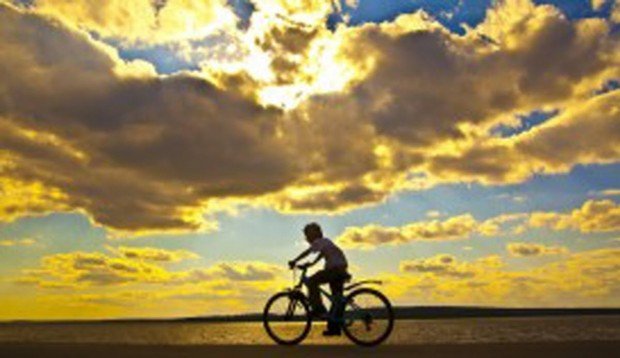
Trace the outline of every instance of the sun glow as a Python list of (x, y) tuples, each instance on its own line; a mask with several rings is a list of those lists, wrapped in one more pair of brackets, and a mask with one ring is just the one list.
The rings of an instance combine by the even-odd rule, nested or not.
[[(186, 0), (171, 0), (159, 8), (153, 6), (152, 2), (144, 0), (125, 2), (116, 0), (108, 2), (101, 8), (89, 2), (71, 2), (64, 0), (44, 0), (37, 3), (36, 11), (58, 19), (74, 28), (116, 43), (121, 43), (125, 49), (144, 51), (151, 47), (164, 46), (170, 54), (185, 63), (187, 67), (177, 69), (193, 72), (220, 87), (238, 91), (252, 98), (264, 107), (275, 107), (287, 111), (295, 108), (312, 96), (345, 92), (358, 81), (364, 78), (374, 66), (374, 55), (370, 54), (365, 58), (348, 59), (345, 48), (350, 40), (347, 26), (340, 26), (333, 31), (327, 28), (327, 17), (335, 11), (340, 11), (340, 3), (327, 0), (269, 0), (253, 2), (255, 7), (249, 18), (247, 27), (241, 26), (233, 7), (225, 0), (194, 1)], [(139, 60), (126, 64), (127, 70), (121, 73), (146, 77), (161, 75), (145, 61)]]
[(304, 61), (300, 66), (299, 72), (295, 78), (295, 82), (290, 85), (267, 85), (259, 91), (260, 102), (265, 105), (278, 106), (286, 110), (293, 109), (312, 96), (325, 94), (346, 92), (351, 86), (368, 75), (374, 67), (376, 61), (374, 56), (369, 56), (366, 61), (354, 62), (345, 57), (342, 53), (344, 36), (340, 32), (333, 33), (327, 32), (313, 42)]
[(320, 1), (313, 5), (305, 12), (296, 8), (302, 5), (294, 2), (271, 1), (262, 3), (252, 15), (248, 29), (230, 29), (215, 40), (215, 44), (209, 41), (185, 42), (182, 47), (183, 57), (199, 65), (201, 75), (221, 88), (237, 89), (255, 99), (258, 103), (266, 107), (275, 107), (287, 111), (295, 108), (312, 96), (325, 94), (346, 92), (350, 87), (367, 76), (374, 67), (376, 55), (372, 54), (363, 59), (351, 59), (346, 53), (346, 45), (349, 39), (348, 30), (343, 26), (332, 32), (325, 27), (325, 2)]

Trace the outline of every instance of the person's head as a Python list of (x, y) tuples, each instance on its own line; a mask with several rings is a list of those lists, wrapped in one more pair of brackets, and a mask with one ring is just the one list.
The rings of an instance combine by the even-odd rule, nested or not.
[(313, 242), (315, 240), (323, 237), (323, 235), (321, 227), (317, 223), (313, 222), (308, 224), (304, 227), (303, 231), (305, 235), (306, 239), (309, 243)]

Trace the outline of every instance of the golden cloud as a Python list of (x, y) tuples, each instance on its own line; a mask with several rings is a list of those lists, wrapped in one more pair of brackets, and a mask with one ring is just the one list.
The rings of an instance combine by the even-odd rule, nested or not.
[(568, 249), (564, 247), (558, 246), (546, 246), (541, 244), (533, 243), (523, 243), (517, 242), (515, 243), (509, 243), (506, 247), (510, 255), (517, 257), (543, 256), (548, 255), (555, 255), (564, 254), (568, 253)]
[(606, 2), (608, 0), (591, 0), (591, 4), (593, 9), (595, 10), (599, 10)]
[(607, 189), (596, 192), (596, 195), (605, 196), (620, 196), (620, 189), (613, 189), (609, 188), (611, 189)]
[(614, 202), (610, 200), (589, 200), (580, 208), (575, 209), (569, 213), (545, 212), (536, 212), (531, 214), (529, 221), (529, 225), (533, 227), (548, 227), (554, 230), (577, 230), (584, 233), (620, 231), (620, 207)]
[(112, 38), (130, 42), (149, 43), (169, 42), (200, 38), (227, 29), (233, 29), (236, 24), (236, 19), (232, 11), (226, 4), (225, 0), (194, 1), (190, 0), (169, 0), (162, 2), (156, 2), (149, 0), (114, 0), (102, 2), (93, 0), (38, 0), (30, 7), (30, 11), (59, 20), (64, 24), (75, 28), (95, 33), (106, 38)]
[(274, 280), (282, 274), (283, 270), (280, 266), (258, 262), (221, 262), (205, 269), (194, 269), (187, 272), (181, 280), (185, 282), (201, 282), (206, 280), (221, 279), (225, 279), (233, 281), (269, 281)]
[(430, 240), (454, 240), (468, 238), (476, 229), (478, 224), (474, 218), (467, 214), (450, 218), (444, 221), (435, 220), (412, 223), (402, 227), (385, 227), (377, 225), (370, 225), (362, 227), (350, 227), (345, 229), (344, 233), (337, 238), (338, 243), (347, 248), (373, 248), (379, 245), (388, 244), (394, 245), (408, 243), (413, 241)]
[(569, 107), (566, 111), (534, 129), (512, 138), (502, 139), (494, 138), (473, 143), (470, 147), (457, 154), (436, 156), (430, 163), (429, 170), (442, 181), (454, 181), (457, 177), (463, 180), (480, 182), (487, 184), (516, 183), (524, 181), (536, 174), (543, 173), (547, 174), (566, 173), (577, 164), (588, 163), (606, 164), (615, 162), (620, 154), (620, 148), (617, 143), (620, 136), (617, 123), (620, 116), (620, 109), (617, 104), (620, 98), (620, 94), (616, 91), (590, 99), (573, 107)]
[(46, 187), (41, 181), (27, 181), (19, 180), (9, 177), (3, 177), (0, 170), (0, 193), (2, 193), (2, 197), (0, 197), (0, 222), (9, 222), (27, 215), (44, 215), (53, 212), (61, 212), (67, 210), (68, 206), (62, 202), (66, 197), (59, 189)]
[[(464, 214), (441, 220), (433, 220), (413, 222), (399, 227), (389, 227), (373, 224), (360, 227), (348, 227), (335, 239), (344, 247), (355, 249), (372, 249), (382, 245), (400, 245), (418, 241), (435, 241), (467, 239), (476, 234), (489, 237), (511, 234), (516, 235), (521, 234), (529, 228), (550, 228), (557, 231), (568, 230), (577, 230), (584, 233), (620, 231), (620, 208), (616, 203), (610, 200), (587, 200), (582, 206), (567, 213), (552, 212), (506, 213), (483, 220), (478, 220), (470, 214)], [(522, 248), (523, 252), (528, 251), (526, 247), (515, 244), (511, 252), (516, 252)], [(552, 253), (540, 247), (530, 247), (534, 250), (540, 249), (540, 253)]]
[(611, 17), (612, 22), (613, 22), (616, 24), (620, 23), (620, 1), (618, 0), (616, 0), (613, 7)]
[(25, 275), (16, 281), (20, 283), (33, 283), (43, 288), (86, 288), (92, 286), (107, 286), (139, 282), (150, 283), (163, 283), (172, 279), (172, 275), (161, 266), (141, 261), (127, 259), (120, 257), (111, 257), (101, 253), (74, 252), (70, 253), (50, 255), (42, 258), (40, 268), (23, 271)]
[(355, 249), (372, 249), (381, 245), (399, 245), (417, 241), (436, 241), (468, 239), (475, 234), (486, 236), (495, 236), (504, 234), (506, 227), (516, 228), (515, 225), (522, 224), (527, 218), (527, 214), (519, 213), (515, 214), (505, 214), (478, 222), (471, 214), (465, 214), (448, 218), (442, 221), (434, 220), (414, 222), (400, 227), (387, 227), (373, 224), (361, 227), (347, 227), (337, 240), (344, 247)]
[[(529, 307), (534, 306), (615, 306), (620, 288), (620, 248), (605, 248), (566, 254), (554, 257), (555, 261), (525, 269), (512, 269), (505, 265), (500, 257), (493, 255), (470, 260), (463, 260), (448, 254), (402, 261), (399, 274), (382, 274), (377, 276), (385, 281), (383, 289), (395, 303), (410, 303), (412, 299), (420, 304), (444, 304)], [(100, 290), (72, 292), (66, 290), (59, 294), (50, 289), (39, 293), (36, 300), (29, 301), (28, 296), (19, 297), (20, 305), (14, 296), (6, 295), (1, 298), (0, 316), (4, 318), (50, 318), (141, 317), (151, 316), (155, 310), (162, 317), (201, 315), (206, 313), (241, 312), (254, 312), (260, 308), (269, 294), (278, 288), (282, 282), (208, 279), (200, 282), (175, 285), (137, 286), (125, 286), (125, 290), (115, 291), (111, 288), (124, 286), (102, 286)], [(82, 256), (78, 261), (84, 267), (101, 265), (100, 256)], [(29, 302), (25, 311), (23, 302)]]
[(184, 260), (201, 258), (198, 254), (187, 250), (167, 250), (158, 248), (144, 247), (130, 247), (120, 246), (118, 247), (108, 247), (108, 249), (127, 259), (138, 260), (161, 262), (179, 262)]
[(472, 277), (476, 275), (482, 270), (486, 270), (490, 268), (495, 269), (502, 266), (503, 264), (499, 256), (488, 256), (472, 263), (463, 262), (459, 262), (455, 256), (446, 254), (440, 254), (433, 257), (422, 259), (403, 261), (400, 264), (400, 271), (406, 273), (431, 273), (437, 276), (446, 276), (460, 278)]
[(530, 269), (522, 270), (510, 270), (501, 265), (501, 261), (493, 256), (480, 258), (471, 262), (460, 261), (449, 255), (439, 255), (432, 258), (404, 262), (402, 267), (409, 268), (404, 275), (383, 275), (388, 284), (385, 289), (392, 295), (397, 302), (410, 298), (422, 304), (431, 303), (518, 306), (558, 306), (556, 305), (590, 306), (594, 303), (603, 306), (614, 306), (617, 299), (617, 293), (620, 288), (620, 249), (606, 248), (563, 255), (560, 260)]
[(198, 254), (185, 250), (170, 250), (148, 247), (107, 247), (114, 255), (109, 255), (98, 252), (74, 252), (50, 255), (43, 257), (39, 268), (23, 270), (23, 275), (15, 280), (19, 284), (35, 284), (42, 288), (60, 288), (83, 289), (105, 286), (119, 286), (143, 284), (158, 285), (178, 285), (211, 283), (218, 282), (226, 286), (228, 282), (254, 282), (258, 284), (274, 283), (279, 280), (282, 269), (274, 265), (260, 262), (221, 262), (205, 268), (193, 268), (183, 271), (170, 271), (165, 265), (185, 260), (198, 259)]
[(153, 318), (153, 312), (157, 312), (157, 317), (179, 317), (202, 316), (210, 314), (230, 314), (230, 312), (257, 312), (262, 306), (266, 298), (281, 287), (260, 282), (209, 281), (198, 284), (153, 286), (136, 285), (124, 287), (111, 286), (95, 287), (87, 291), (57, 290), (39, 291), (36, 296), (20, 291), (16, 294), (3, 295), (0, 299), (0, 320), (17, 320), (30, 319), (39, 320), (62, 319), (106, 319), (136, 317)]
[[(146, 61), (123, 62), (114, 48), (95, 39), (89, 32), (127, 33), (127, 39), (156, 35), (160, 25), (176, 38), (212, 25), (214, 11), (232, 11), (221, 2), (170, 1), (158, 9), (149, 2), (109, 2), (98, 12), (92, 3), (49, 0), (31, 10), (0, 4), (0, 127), (0, 153), (11, 165), (0, 164), (0, 178), (12, 195), (0, 201), (1, 220), (54, 211), (81, 211), (98, 224), (122, 232), (188, 231), (214, 229), (213, 214), (230, 208), (225, 205), (263, 205), (282, 212), (340, 212), (382, 202), (396, 191), (425, 189), (439, 183), (472, 182), (499, 184), (522, 182), (539, 173), (565, 173), (578, 164), (615, 163), (620, 157), (618, 90), (594, 95), (607, 80), (619, 77), (618, 42), (603, 19), (568, 20), (554, 8), (522, 0), (503, 0), (490, 9), (484, 22), (464, 35), (456, 35), (422, 13), (404, 15), (388, 25), (340, 26), (333, 32), (324, 27), (328, 1), (269, 1), (258, 7), (246, 31), (235, 27), (225, 34), (240, 58), (197, 59), (200, 70), (161, 77)], [(558, 108), (559, 115), (529, 131), (506, 139), (488, 133), (497, 125), (514, 121), (514, 116), (542, 108)], [(134, 6), (141, 19), (118, 21), (119, 14)], [(160, 20), (153, 29), (153, 16)]]
[(26, 246), (32, 246), (36, 244), (36, 240), (29, 238), (26, 238), (22, 239), (4, 240), (0, 240), (0, 247), (7, 247)]
[[(121, 230), (198, 230), (209, 226), (202, 213), (208, 205), (208, 198), (251, 195), (279, 189), (296, 175), (290, 152), (275, 134), (274, 112), (264, 110), (233, 93), (221, 92), (203, 80), (182, 75), (166, 79), (116, 76), (115, 70), (119, 61), (93, 46), (86, 36), (58, 27), (37, 16), (0, 5), (2, 21), (0, 47), (0, 70), (3, 80), (0, 84), (0, 116), (16, 124), (23, 130), (47, 133), (61, 139), (67, 146), (86, 154), (84, 160), (38, 137), (13, 136), (10, 140), (0, 142), (0, 148), (10, 154), (12, 166), (3, 168), (3, 175), (18, 183), (36, 178), (47, 197), (56, 192), (63, 196), (62, 206), (87, 212), (96, 222)], [(50, 36), (43, 49), (34, 33)], [(13, 210), (17, 216), (27, 214), (28, 206), (23, 211)], [(15, 199), (28, 193), (16, 192)], [(80, 53), (79, 57), (64, 55), (69, 53)], [(52, 202), (45, 210), (55, 210)], [(254, 180), (246, 180), (250, 172)], [(127, 95), (135, 99), (128, 102)]]
[[(0, 313), (0, 319), (104, 318), (125, 317), (152, 317), (154, 311), (161, 317), (217, 314), (258, 310), (269, 295), (285, 287), (284, 269), (273, 264), (257, 261), (240, 261), (220, 262), (204, 267), (183, 265), (184, 269), (174, 270), (169, 266), (182, 260), (192, 260), (198, 257), (195, 253), (184, 250), (169, 250), (151, 247), (120, 247), (106, 247), (111, 253), (78, 251), (44, 256), (39, 267), (22, 270), (21, 275), (13, 280), (12, 295), (3, 296), (0, 300), (3, 304)], [(14, 301), (14, 296), (21, 296), (21, 306)], [(32, 286), (37, 287), (35, 299), (32, 294)], [(23, 310), (24, 305), (29, 307), (29, 311)]]

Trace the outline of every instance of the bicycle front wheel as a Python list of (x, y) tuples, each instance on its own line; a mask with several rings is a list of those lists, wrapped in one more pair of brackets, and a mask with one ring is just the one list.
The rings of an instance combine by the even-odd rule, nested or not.
[(351, 292), (345, 300), (344, 324), (343, 329), (346, 336), (356, 344), (364, 346), (373, 346), (381, 343), (388, 338), (392, 331), (394, 323), (394, 316), (391, 304), (387, 298), (380, 292), (376, 290), (368, 288), (364, 288)]
[(299, 343), (304, 340), (310, 331), (311, 325), (311, 317), (309, 313), (308, 304), (303, 294), (296, 292), (282, 292), (275, 295), (269, 299), (264, 309), (263, 316), (263, 325), (269, 336), (277, 343), (283, 345), (294, 345)]

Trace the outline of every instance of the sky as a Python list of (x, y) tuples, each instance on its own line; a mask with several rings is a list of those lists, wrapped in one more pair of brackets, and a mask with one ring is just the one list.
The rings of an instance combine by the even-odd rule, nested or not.
[(265, 0), (116, 0), (104, 2), (85, 0), (0, 0), (0, 320), (154, 318), (258, 312), (269, 296), (293, 283), (285, 263), (307, 247), (301, 230), (307, 222), (320, 222), (326, 235), (345, 250), (354, 279), (380, 278), (382, 291), (397, 305), (464, 305), (516, 307), (619, 307), (620, 287), (620, 0), (566, 1), (499, 0), (495, 1)]

